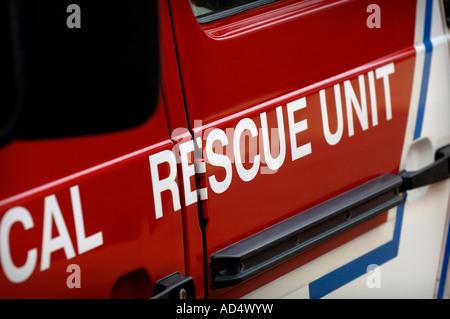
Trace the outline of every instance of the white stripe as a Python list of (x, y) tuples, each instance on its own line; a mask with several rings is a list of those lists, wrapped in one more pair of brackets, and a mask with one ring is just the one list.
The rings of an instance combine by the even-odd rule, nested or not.
[(426, 1), (418, 0), (417, 2), (415, 32), (415, 45), (416, 55), (411, 96), (406, 129), (404, 142), (400, 164), (400, 171), (405, 169), (407, 155), (413, 141), (414, 133), (416, 122), (419, 103), (423, 74), (425, 55), (425, 47), (423, 43), (423, 39), (425, 23), (425, 13)]
[(194, 162), (195, 173), (198, 174), (202, 173), (206, 173), (206, 167), (205, 162)]
[(422, 0), (417, 0), (416, 9), (416, 13), (415, 32), (414, 43), (415, 45), (419, 45), (423, 43), (424, 30), (425, 20), (426, 5), (426, 1)]
[(201, 189), (197, 189), (197, 192), (198, 200), (207, 200), (208, 198), (207, 188), (199, 188)]

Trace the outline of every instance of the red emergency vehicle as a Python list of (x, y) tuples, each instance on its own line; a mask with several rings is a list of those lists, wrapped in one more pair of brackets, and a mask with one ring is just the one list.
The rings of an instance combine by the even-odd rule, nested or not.
[(12, 0), (2, 3), (2, 37), (7, 58), (2, 61), (6, 88), (0, 123), (0, 298), (303, 298), (449, 298), (447, 275), (449, 252), (450, 62), (449, 1), (433, 0), (277, 0), (39, 1)]

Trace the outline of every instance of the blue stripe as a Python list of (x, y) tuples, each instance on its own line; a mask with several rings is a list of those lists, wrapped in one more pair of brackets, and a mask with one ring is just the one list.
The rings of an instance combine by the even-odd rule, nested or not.
[(359, 277), (367, 273), (367, 267), (372, 264), (380, 265), (396, 257), (398, 252), (402, 222), (403, 220), (404, 204), (406, 200), (406, 195), (404, 197), (403, 203), (398, 207), (397, 212), (396, 221), (393, 239), (389, 242), (362, 256), (309, 284), (310, 299), (316, 299), (321, 298), (342, 286)]
[(418, 111), (415, 129), (414, 134), (414, 140), (418, 139), (421, 135), (427, 95), (429, 81), (429, 77), (431, 64), (431, 58), (433, 47), (430, 39), (431, 31), (431, 27), (433, 0), (427, 0), (426, 7), (426, 14), (425, 21), (424, 36), (423, 40), (425, 47), (425, 57), (423, 75), (419, 103)]
[[(398, 252), (406, 195), (405, 195), (402, 204), (398, 207), (397, 212), (396, 222), (393, 239), (389, 242), (358, 258), (352, 261), (338, 269), (310, 283), (309, 287), (311, 299), (317, 299), (323, 297), (353, 280), (367, 273), (367, 267), (372, 264), (381, 265), (397, 256)], [(422, 82), (419, 100), (419, 105), (414, 134), (414, 140), (421, 136), (423, 122), (428, 88), (431, 63), (431, 58), (433, 47), (430, 39), (431, 33), (431, 24), (432, 18), (433, 0), (427, 0), (426, 5), (425, 21), (424, 36), (423, 40), (425, 47), (425, 57)], [(447, 241), (438, 294), (438, 298), (442, 298), (443, 292), (443, 288), (446, 278), (446, 274), (450, 256), (450, 230), (447, 235)]]
[[(431, 61), (431, 53), (433, 48), (432, 44), (430, 40), (431, 26), (432, 4), (433, 0), (427, 0), (426, 9), (426, 16), (424, 36), (424, 42), (426, 50), (424, 70), (423, 80), (422, 84), (421, 93), (419, 104), (419, 108), (414, 137), (415, 140), (421, 136), (421, 131), (422, 127), (423, 117), (425, 110), (425, 105), (428, 86), (429, 77)], [(447, 276), (447, 272), (449, 264), (450, 252), (450, 224), (447, 231), (447, 235), (443, 260), (437, 296), (438, 299), (442, 299), (444, 292), (444, 287), (446, 282)]]
[(440, 279), (438, 291), (437, 296), (438, 300), (443, 298), (444, 291), (444, 287), (446, 280), (450, 254), (450, 232), (448, 229), (447, 233), (446, 246), (444, 254), (444, 258), (442, 266)]

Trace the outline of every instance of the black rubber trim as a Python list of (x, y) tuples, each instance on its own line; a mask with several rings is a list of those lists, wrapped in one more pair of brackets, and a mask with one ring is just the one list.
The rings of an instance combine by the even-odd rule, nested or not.
[(402, 203), (403, 197), (399, 195), (398, 189), (402, 182), (402, 178), (396, 175), (385, 174), (349, 191), (279, 223), (256, 234), (221, 250), (211, 255), (210, 260), (210, 267), (211, 285), (212, 289), (227, 287), (239, 284), (295, 256), (317, 245)]

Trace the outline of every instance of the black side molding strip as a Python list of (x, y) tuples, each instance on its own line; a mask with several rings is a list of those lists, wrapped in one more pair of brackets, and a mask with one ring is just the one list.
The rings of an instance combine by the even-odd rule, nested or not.
[(211, 255), (210, 260), (210, 267), (211, 285), (212, 289), (227, 287), (239, 284), (333, 237), (402, 203), (403, 197), (399, 195), (399, 187), (402, 183), (402, 177), (391, 174), (385, 174), (349, 191), (279, 223), (243, 240), (225, 248)]

